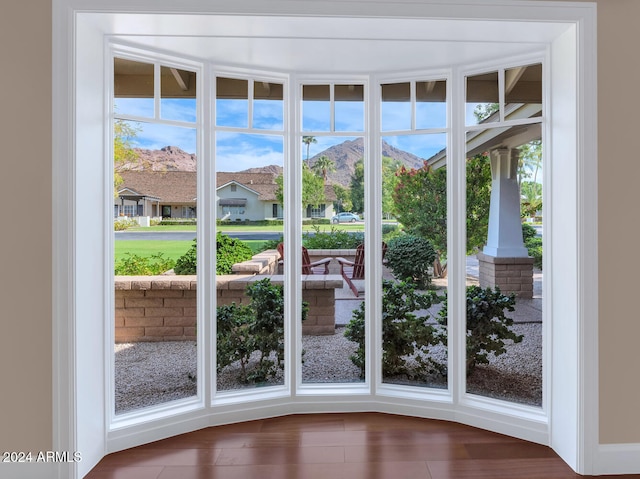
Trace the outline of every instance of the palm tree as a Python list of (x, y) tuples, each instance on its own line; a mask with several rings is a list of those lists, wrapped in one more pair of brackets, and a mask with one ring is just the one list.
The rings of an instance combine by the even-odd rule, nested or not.
[(315, 162), (312, 168), (316, 173), (323, 178), (323, 182), (326, 183), (327, 179), (328, 172), (335, 172), (336, 170), (335, 166), (335, 162), (328, 157), (322, 154)]
[(519, 147), (520, 151), (520, 156), (518, 168), (518, 184), (521, 186), (525, 178), (532, 178), (533, 183), (536, 183), (538, 174), (542, 166), (542, 147), (541, 140), (534, 140)]
[(307, 150), (306, 159), (308, 163), (309, 158), (310, 148), (310, 144), (314, 143), (314, 144), (318, 142), (314, 136), (303, 136), (302, 141), (303, 143), (307, 145)]

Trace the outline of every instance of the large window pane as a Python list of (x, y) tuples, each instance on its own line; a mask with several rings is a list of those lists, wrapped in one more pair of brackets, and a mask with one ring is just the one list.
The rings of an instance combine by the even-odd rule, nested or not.
[(241, 133), (218, 132), (216, 136), (216, 201), (217, 239), (216, 243), (217, 333), (216, 349), (217, 369), (217, 391), (226, 391), (284, 384), (284, 361), (286, 349), (284, 343), (284, 299), (282, 263), (279, 259), (278, 244), (282, 241), (283, 225), (283, 137), (279, 135), (260, 135)]
[(302, 266), (302, 296), (308, 307), (307, 319), (302, 323), (302, 383), (346, 383), (359, 382), (364, 379), (364, 366), (351, 357), (358, 355), (358, 339), (346, 337), (350, 322), (360, 320), (362, 327), (358, 337), (364, 342), (364, 210), (364, 145), (363, 138), (329, 137), (305, 137), (301, 138), (305, 150), (309, 146), (309, 158), (301, 161), (303, 183)]
[[(115, 125), (114, 194), (115, 259), (115, 413), (119, 414), (196, 395), (197, 391), (197, 296), (196, 277), (197, 258), (195, 242), (198, 211), (197, 191), (196, 130), (151, 123), (138, 123), (116, 120)], [(161, 223), (179, 223), (184, 231), (180, 233), (165, 233), (169, 238), (158, 239), (147, 232), (149, 226)]]
[(381, 368), (384, 383), (422, 387), (447, 388), (447, 315), (442, 303), (447, 293), (447, 199), (446, 134), (425, 134), (383, 137), (382, 148), (382, 193), (383, 229), (382, 234), (386, 252), (383, 270), (382, 327), (383, 353)]
[[(530, 125), (471, 132), (467, 134), (469, 149), (466, 162), (467, 204), (467, 291), (466, 297), (467, 351), (467, 393), (536, 406), (542, 405), (542, 154), (539, 124)], [(503, 148), (504, 138), (535, 139), (514, 148)]]

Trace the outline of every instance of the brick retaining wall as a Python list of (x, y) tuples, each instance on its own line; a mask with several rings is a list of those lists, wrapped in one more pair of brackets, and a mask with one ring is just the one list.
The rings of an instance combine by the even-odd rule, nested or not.
[[(196, 276), (117, 276), (115, 282), (115, 341), (119, 343), (145, 341), (196, 340), (196, 297), (197, 285)], [(311, 275), (302, 277), (303, 291), (303, 300), (309, 303), (308, 319), (303, 323), (302, 333), (309, 335), (326, 335), (335, 333), (335, 289), (343, 287), (343, 279), (338, 275)], [(217, 304), (248, 303), (249, 299), (244, 293), (248, 283), (269, 277), (274, 284), (282, 284), (282, 276), (245, 275), (216, 276)]]

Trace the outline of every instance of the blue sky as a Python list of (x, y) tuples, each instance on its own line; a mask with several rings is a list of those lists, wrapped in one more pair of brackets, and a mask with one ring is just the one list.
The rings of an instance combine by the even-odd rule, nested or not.
[[(216, 139), (216, 158), (218, 171), (237, 171), (252, 167), (271, 165), (283, 165), (283, 138), (278, 134), (253, 134), (218, 132)], [(167, 99), (161, 101), (161, 118), (194, 123), (194, 128), (189, 128), (142, 122), (136, 123), (140, 130), (134, 141), (135, 146), (148, 149), (159, 149), (169, 145), (178, 147), (189, 153), (195, 153), (197, 141), (195, 128), (196, 106), (194, 99)], [(391, 145), (426, 159), (443, 149), (446, 144), (445, 134), (433, 134), (384, 136), (384, 131), (408, 130), (410, 126), (411, 107), (409, 102), (384, 102), (382, 106), (384, 139)], [(253, 128), (274, 132), (283, 131), (283, 101), (255, 100), (253, 111)], [(335, 131), (364, 131), (364, 102), (335, 102)], [(248, 127), (248, 100), (216, 100), (216, 123), (221, 126)], [(330, 132), (330, 107), (327, 101), (304, 101), (303, 106), (303, 131)], [(442, 103), (427, 103), (417, 102), (416, 107), (416, 128), (446, 128), (446, 105)], [(153, 117), (153, 105), (152, 99), (116, 99), (116, 113)], [(310, 146), (310, 158), (334, 145), (356, 137), (316, 136), (316, 142)], [(467, 124), (477, 124), (472, 114), (476, 104), (468, 104), (466, 109), (467, 115)], [(302, 145), (302, 156), (306, 159), (306, 145)]]

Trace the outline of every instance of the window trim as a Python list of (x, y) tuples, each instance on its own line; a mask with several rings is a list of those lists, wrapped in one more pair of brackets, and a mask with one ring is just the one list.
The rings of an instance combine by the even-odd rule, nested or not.
[[(59, 219), (54, 225), (53, 237), (54, 313), (54, 449), (75, 450), (78, 446), (87, 451), (87, 461), (82, 464), (60, 466), (61, 477), (84, 474), (106, 451), (124, 447), (135, 442), (131, 432), (120, 434), (108, 443), (94, 414), (104, 409), (104, 401), (88, 388), (95, 382), (100, 392), (105, 374), (87, 370), (84, 362), (96, 344), (86, 336), (89, 325), (77, 321), (92, 310), (83, 302), (92, 298), (83, 296), (86, 270), (95, 264), (83, 265), (80, 260), (96, 250), (104, 249), (104, 244), (88, 245), (83, 242), (76, 221), (90, 207), (74, 201), (87, 191), (75, 178), (91, 177), (91, 170), (77, 159), (105, 140), (93, 123), (104, 109), (101, 99), (87, 97), (102, 84), (101, 71), (88, 72), (86, 66), (93, 60), (84, 53), (99, 51), (103, 45), (103, 26), (93, 22), (91, 16), (113, 8), (105, 2), (101, 6), (81, 0), (57, 0), (54, 4), (54, 34), (53, 115), (58, 121), (53, 122), (53, 210)], [(597, 209), (597, 120), (595, 4), (553, 5), (542, 2), (500, 2), (501, 8), (491, 10), (497, 18), (550, 19), (571, 24), (567, 31), (550, 44), (553, 88), (559, 85), (568, 98), (554, 98), (553, 109), (570, 111), (567, 134), (574, 144), (554, 134), (549, 147), (570, 153), (575, 160), (566, 167), (577, 198), (563, 212), (570, 221), (568, 225), (574, 248), (567, 273), (571, 287), (569, 299), (553, 307), (569, 307), (572, 318), (564, 331), (569, 333), (574, 360), (566, 377), (554, 377), (554, 387), (567, 379), (564, 392), (552, 398), (552, 422), (549, 443), (580, 474), (597, 470), (601, 456), (598, 447), (598, 378), (588, 373), (597, 369), (597, 303), (597, 219), (590, 214)], [(412, 14), (418, 17), (482, 18), (485, 6), (493, 6), (495, 2), (487, 0), (479, 5), (458, 4), (438, 5), (434, 3), (397, 5), (380, 4), (390, 15)], [(156, 430), (155, 437), (221, 421), (250, 420), (256, 413), (237, 415), (223, 409), (218, 416), (185, 415), (180, 420)], [(363, 2), (356, 5), (339, 5), (335, 14), (357, 17)], [(291, 407), (266, 403), (262, 414), (286, 414), (292, 411)], [(461, 409), (456, 412), (450, 411), (446, 418), (468, 423), (471, 411)], [(202, 10), (233, 11), (237, 6), (203, 6)], [(311, 14), (307, 5), (297, 5), (298, 14)], [(333, 405), (351, 411), (353, 406), (346, 402)], [(89, 191), (86, 200), (92, 202), (99, 193)], [(487, 425), (498, 418), (488, 415)], [(550, 185), (554, 193), (559, 191), (558, 185)], [(78, 94), (87, 102), (76, 101)], [(260, 12), (260, 6), (254, 3), (253, 8)], [(553, 240), (561, 242), (559, 233)], [(562, 64), (562, 58), (573, 60)], [(99, 280), (93, 287), (102, 287)], [(76, 128), (82, 127), (82, 136)]]

